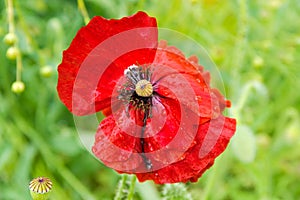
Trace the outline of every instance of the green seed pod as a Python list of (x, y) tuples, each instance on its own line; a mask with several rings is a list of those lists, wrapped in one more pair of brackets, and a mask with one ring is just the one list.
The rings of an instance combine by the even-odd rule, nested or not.
[(20, 81), (17, 81), (13, 83), (11, 87), (12, 92), (17, 93), (22, 93), (25, 89), (25, 84), (24, 83)]
[(6, 57), (11, 60), (15, 60), (20, 52), (19, 53), (19, 49), (16, 47), (10, 47), (8, 49), (7, 48)]
[(47, 200), (51, 191), (52, 187), (52, 183), (50, 179), (45, 177), (38, 177), (34, 179), (29, 183), (29, 185), (30, 193), (33, 200)]
[(16, 43), (17, 39), (16, 35), (13, 33), (9, 33), (5, 35), (4, 40), (3, 40), (5, 44), (10, 45), (14, 45)]

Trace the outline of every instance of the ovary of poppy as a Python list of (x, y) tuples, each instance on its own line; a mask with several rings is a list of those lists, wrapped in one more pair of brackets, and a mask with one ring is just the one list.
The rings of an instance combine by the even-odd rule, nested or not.
[(92, 150), (95, 156), (108, 166), (121, 173), (135, 174), (140, 181), (151, 180), (158, 184), (180, 182), (195, 181), (213, 164), (216, 157), (224, 151), (235, 130), (236, 124), (235, 120), (222, 115), (222, 111), (230, 105), (230, 101), (224, 99), (219, 91), (210, 87), (210, 76), (208, 72), (204, 71), (204, 67), (199, 65), (197, 57), (186, 58), (182, 52), (175, 47), (167, 45), (165, 41), (158, 42), (158, 35), (156, 19), (143, 12), (139, 12), (134, 15), (117, 20), (108, 20), (101, 17), (94, 17), (87, 26), (81, 28), (73, 40), (69, 48), (64, 52), (62, 62), (58, 68), (59, 75), (57, 89), (60, 98), (69, 110), (76, 115), (85, 115), (103, 111), (106, 116), (99, 125)]

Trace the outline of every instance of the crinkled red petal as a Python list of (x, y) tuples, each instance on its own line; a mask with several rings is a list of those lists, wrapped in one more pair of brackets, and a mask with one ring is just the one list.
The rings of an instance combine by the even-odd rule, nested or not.
[(58, 67), (59, 74), (57, 88), (59, 96), (62, 101), (70, 111), (77, 115), (84, 115), (96, 112), (110, 106), (109, 98), (117, 81), (123, 74), (124, 69), (133, 64), (141, 64), (152, 63), (155, 55), (157, 44), (157, 26), (156, 19), (148, 16), (145, 12), (140, 12), (130, 17), (126, 17), (119, 20), (114, 19), (108, 20), (98, 16), (93, 18), (88, 25), (80, 29), (68, 49), (64, 51), (62, 63)]
[(185, 159), (179, 161), (171, 164), (159, 170), (148, 173), (138, 173), (136, 174), (139, 180), (139, 181), (152, 180), (157, 184), (181, 182), (196, 181), (203, 173), (206, 170), (213, 164), (216, 157), (224, 151), (228, 144), (230, 139), (234, 134), (236, 125), (236, 121), (233, 119), (221, 116), (218, 118), (210, 121), (206, 123), (200, 125), (197, 135), (195, 139), (196, 145), (192, 146), (185, 154)]
[[(139, 150), (139, 147), (135, 145), (138, 143), (137, 138), (129, 135), (123, 131), (118, 127), (113, 115), (112, 115), (102, 120), (102, 121), (95, 136), (95, 141), (92, 150), (95, 156), (99, 158), (103, 163), (112, 168), (116, 170), (133, 170), (137, 168), (141, 164), (142, 160), (140, 156), (136, 154)], [(132, 125), (129, 122), (128, 125)]]
[[(154, 78), (154, 82), (157, 82), (156, 88), (157, 86), (156, 92), (164, 97), (168, 97), (174, 99), (178, 98), (174, 93), (186, 96), (180, 100), (181, 104), (185, 105), (190, 109), (198, 113), (199, 117), (200, 117), (204, 120), (203, 123), (212, 118), (216, 118), (220, 115), (222, 110), (220, 110), (225, 108), (219, 104), (225, 101), (221, 94), (216, 95), (215, 91), (217, 91), (216, 89), (212, 89), (209, 87), (209, 83), (203, 76), (205, 72), (195, 63), (195, 57), (190, 60), (186, 59), (180, 51), (174, 47), (170, 48), (169, 46), (164, 48), (158, 48), (156, 56), (152, 66), (156, 66), (153, 74)], [(190, 88), (194, 91), (187, 92)]]
[[(152, 117), (148, 120), (144, 135), (144, 152), (148, 158), (156, 168), (159, 168), (173, 162), (184, 159), (185, 153), (191, 146), (195, 145), (194, 138), (196, 137), (199, 121), (199, 117), (189, 109), (180, 106), (179, 102), (168, 98), (156, 99), (156, 97), (153, 101)], [(134, 171), (139, 172), (147, 170), (145, 164), (141, 162), (141, 157), (140, 153), (142, 153), (141, 139), (142, 127), (136, 120), (139, 111), (132, 109), (130, 113), (126, 113), (126, 109), (123, 107), (101, 122), (96, 135), (96, 139), (93, 148), (94, 154), (103, 162), (108, 166), (113, 168), (116, 170), (131, 173), (133, 172), (132, 166), (136, 166)], [(106, 156), (111, 154), (118, 155), (122, 155), (122, 159), (118, 156)], [(133, 164), (133, 162), (139, 161), (138, 163)], [(126, 169), (132, 171), (123, 171)], [(140, 154), (134, 154), (131, 152), (138, 153)], [(110, 150), (110, 154), (106, 152)]]

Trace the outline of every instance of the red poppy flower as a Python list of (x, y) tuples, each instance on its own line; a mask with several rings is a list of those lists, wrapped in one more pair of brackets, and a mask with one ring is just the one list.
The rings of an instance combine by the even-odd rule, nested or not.
[(235, 131), (236, 123), (234, 119), (223, 116), (222, 112), (226, 107), (230, 107), (230, 102), (223, 97), (219, 91), (209, 86), (210, 76), (198, 62), (197, 57), (193, 56), (187, 59), (180, 50), (175, 47), (169, 46), (163, 41), (158, 44), (158, 34), (156, 20), (143, 12), (138, 12), (137, 14), (117, 20), (108, 20), (101, 17), (94, 17), (87, 26), (81, 28), (73, 40), (69, 48), (64, 52), (62, 62), (58, 68), (59, 75), (57, 88), (60, 99), (74, 115), (86, 115), (101, 111), (105, 114), (106, 118), (101, 121), (96, 134), (92, 151), (103, 163), (121, 173), (128, 173), (135, 174), (140, 181), (153, 180), (156, 184), (195, 181), (213, 164), (216, 157), (223, 152)]

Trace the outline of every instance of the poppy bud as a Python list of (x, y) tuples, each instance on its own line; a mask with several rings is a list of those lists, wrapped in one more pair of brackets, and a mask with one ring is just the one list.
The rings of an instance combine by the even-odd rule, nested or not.
[(19, 49), (16, 47), (10, 47), (8, 49), (7, 48), (6, 57), (11, 60), (15, 60), (20, 52), (19, 53)]
[(33, 200), (47, 200), (51, 191), (52, 187), (52, 183), (50, 179), (45, 177), (38, 177), (34, 179), (29, 183), (29, 185), (30, 193), (32, 197)]
[(5, 44), (10, 45), (14, 45), (16, 43), (17, 39), (16, 35), (13, 33), (9, 33), (5, 35), (4, 40), (3, 40)]
[(13, 83), (11, 87), (12, 92), (17, 93), (22, 93), (25, 89), (25, 84), (21, 81), (17, 81)]

